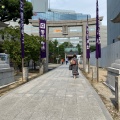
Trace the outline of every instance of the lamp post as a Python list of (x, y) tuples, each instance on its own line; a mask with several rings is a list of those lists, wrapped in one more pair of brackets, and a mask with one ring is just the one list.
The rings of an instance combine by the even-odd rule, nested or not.
[(0, 17), (1, 22), (4, 17), (5, 9), (4, 11), (5, 7), (5, 6), (1, 4), (0, 4), (2, 11), (2, 15)]
[(58, 64), (59, 56), (59, 46), (58, 45), (56, 46), (58, 49), (58, 53), (57, 58), (58, 56), (57, 60), (57, 64)]

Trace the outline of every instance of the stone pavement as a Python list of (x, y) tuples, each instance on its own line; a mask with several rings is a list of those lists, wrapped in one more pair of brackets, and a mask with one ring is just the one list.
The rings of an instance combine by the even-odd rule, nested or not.
[(78, 78), (74, 79), (73, 78), (71, 73), (72, 72), (68, 70), (68, 65), (63, 64), (55, 69), (49, 72), (48, 72), (41, 76), (17, 88), (0, 97), (0, 120), (112, 120), (112, 119), (109, 113), (102, 102), (100, 98), (83, 75), (82, 74), (80, 70), (79, 72), (80, 74)]

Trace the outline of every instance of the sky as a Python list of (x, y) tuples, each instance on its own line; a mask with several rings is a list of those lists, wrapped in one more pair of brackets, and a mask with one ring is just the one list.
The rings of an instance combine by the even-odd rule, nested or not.
[[(68, 10), (73, 10), (78, 13), (86, 14), (90, 14), (91, 16), (91, 18), (95, 18), (96, 16), (96, 0), (47, 0), (50, 1), (50, 8), (53, 9), (60, 9), (65, 10), (63, 9)], [(98, 0), (99, 6), (99, 15), (100, 17), (103, 16), (103, 20), (102, 23), (103, 25), (107, 25), (107, 1), (105, 0)], [(32, 0), (27, 0), (30, 1)]]

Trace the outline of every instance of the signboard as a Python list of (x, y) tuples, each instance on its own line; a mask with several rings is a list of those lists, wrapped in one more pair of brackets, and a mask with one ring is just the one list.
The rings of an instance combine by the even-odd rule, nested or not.
[(96, 7), (96, 56), (97, 60), (99, 58), (101, 58), (101, 49), (100, 36), (100, 32), (99, 19), (99, 11), (98, 4), (98, 0), (97, 0)]
[(61, 33), (63, 31), (59, 29), (57, 29), (53, 31), (55, 32), (53, 33)]
[[(46, 20), (39, 19), (39, 31), (40, 37), (42, 37), (46, 39)], [(46, 58), (46, 41), (41, 41), (41, 51), (40, 49), (41, 58)]]

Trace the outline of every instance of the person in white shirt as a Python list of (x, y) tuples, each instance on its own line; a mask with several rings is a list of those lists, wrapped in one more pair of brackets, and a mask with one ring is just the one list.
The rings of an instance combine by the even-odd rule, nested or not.
[(68, 58), (66, 58), (65, 62), (66, 60), (66, 66), (68, 62)]

